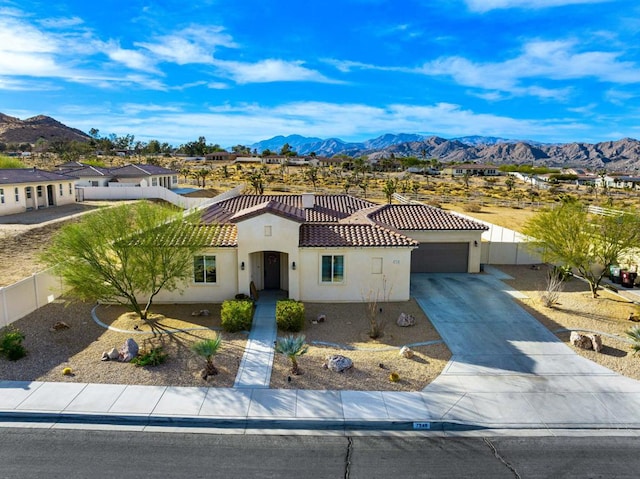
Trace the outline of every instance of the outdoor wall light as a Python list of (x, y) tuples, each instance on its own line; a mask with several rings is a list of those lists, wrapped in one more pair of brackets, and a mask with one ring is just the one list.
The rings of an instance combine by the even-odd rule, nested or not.
[(474, 240), (474, 247), (478, 247), (478, 243), (477, 240)]
[(295, 261), (293, 262), (292, 263), (292, 270), (296, 270), (296, 265)]
[(245, 270), (245, 265), (244, 261), (242, 262), (241, 263), (240, 268), (241, 270)]

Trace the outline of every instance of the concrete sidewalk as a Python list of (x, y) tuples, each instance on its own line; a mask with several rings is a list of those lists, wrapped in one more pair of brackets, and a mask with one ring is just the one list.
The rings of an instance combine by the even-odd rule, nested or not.
[[(412, 292), (451, 349), (453, 357), (441, 375), (421, 392), (268, 390), (270, 369), (246, 357), (235, 388), (177, 387), (0, 381), (0, 426), (119, 428), (139, 430), (191, 430), (232, 433), (290, 433), (313, 431), (335, 434), (372, 434), (376, 431), (411, 431), (415, 433), (544, 435), (549, 434), (613, 434), (640, 435), (640, 382), (620, 376), (575, 354), (511, 299), (514, 292), (492, 275), (425, 275), (412, 276)], [(275, 333), (270, 303), (266, 301), (260, 314), (269, 325), (257, 320), (254, 337), (260, 340), (259, 354), (274, 354), (265, 347)]]

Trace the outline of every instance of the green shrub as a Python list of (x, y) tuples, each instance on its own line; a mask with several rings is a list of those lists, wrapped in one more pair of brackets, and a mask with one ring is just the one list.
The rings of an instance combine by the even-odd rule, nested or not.
[(301, 302), (294, 300), (281, 300), (276, 303), (276, 322), (279, 329), (285, 331), (298, 332), (302, 330), (304, 326), (305, 315), (304, 304)]
[(163, 352), (161, 347), (158, 347), (147, 350), (141, 350), (137, 356), (131, 360), (131, 363), (137, 366), (157, 366), (165, 362), (168, 356), (167, 354)]
[(245, 330), (247, 331), (251, 329), (253, 314), (253, 302), (249, 300), (227, 300), (222, 303), (221, 312), (221, 325), (224, 331), (233, 333), (234, 332)]
[(18, 330), (13, 328), (6, 328), (0, 336), (0, 354), (10, 360), (15, 361), (24, 357), (28, 353), (22, 344), (22, 342), (25, 338), (24, 334)]

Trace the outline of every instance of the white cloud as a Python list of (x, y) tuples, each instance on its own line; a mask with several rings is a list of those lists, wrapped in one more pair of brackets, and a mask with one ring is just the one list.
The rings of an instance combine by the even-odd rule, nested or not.
[(497, 9), (509, 9), (513, 8), (532, 9), (537, 9), (582, 4), (591, 4), (608, 2), (612, 0), (464, 0), (470, 11), (482, 13)]
[(534, 85), (530, 86), (523, 85), (523, 81), (540, 80), (572, 80), (594, 78), (599, 81), (622, 84), (640, 83), (640, 68), (632, 62), (620, 60), (624, 52), (587, 51), (583, 52), (578, 51), (578, 43), (570, 41), (534, 41), (525, 45), (520, 56), (501, 62), (474, 62), (459, 56), (445, 57), (426, 63), (417, 71), (429, 76), (448, 76), (461, 85), (495, 91), (508, 92), (515, 95), (530, 95), (546, 98), (562, 98), (570, 92), (566, 89), (555, 90)]
[(216, 60), (215, 65), (236, 82), (241, 84), (252, 83), (282, 82), (287, 81), (305, 81), (330, 83), (334, 81), (326, 77), (319, 72), (315, 70), (304, 67), (304, 62), (298, 61), (286, 61), (275, 59), (268, 59), (253, 63), (247, 63), (241, 62)]
[(75, 17), (43, 19), (38, 22), (46, 28), (66, 28), (80, 25), (84, 23), (82, 19), (78, 17), (74, 16)]
[(136, 70), (141, 70), (149, 72), (159, 73), (155, 66), (154, 62), (149, 57), (138, 51), (129, 49), (124, 49), (112, 42), (105, 47), (106, 53), (111, 60), (122, 64), (129, 68)]

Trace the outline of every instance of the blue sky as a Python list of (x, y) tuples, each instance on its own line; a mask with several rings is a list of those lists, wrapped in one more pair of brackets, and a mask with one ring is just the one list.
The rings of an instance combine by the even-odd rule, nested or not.
[(101, 134), (134, 134), (137, 140), (158, 139), (176, 145), (205, 136), (208, 142), (223, 145), (250, 144), (282, 133), (360, 141), (386, 133), (414, 133), (451, 137), (477, 134), (548, 142), (605, 141), (627, 137), (640, 138), (640, 4), (634, 0), (202, 0), (195, 2), (167, 0), (79, 1), (0, 0), (0, 112), (22, 119), (43, 113), (84, 131), (97, 127)]

